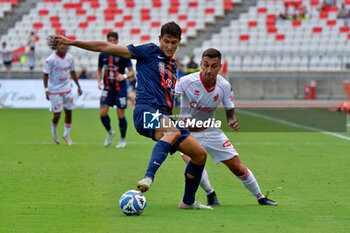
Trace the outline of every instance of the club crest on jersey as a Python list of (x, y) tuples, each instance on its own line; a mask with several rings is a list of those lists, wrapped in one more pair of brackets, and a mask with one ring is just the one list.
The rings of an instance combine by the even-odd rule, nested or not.
[(215, 103), (218, 99), (219, 95), (217, 93), (214, 97), (214, 98)]
[(119, 59), (119, 57), (115, 57), (114, 59), (115, 63), (118, 63)]

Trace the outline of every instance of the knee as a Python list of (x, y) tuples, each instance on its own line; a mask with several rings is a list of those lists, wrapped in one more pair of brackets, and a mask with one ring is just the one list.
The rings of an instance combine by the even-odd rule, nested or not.
[(204, 164), (206, 162), (207, 156), (207, 152), (204, 148), (200, 148), (202, 149), (198, 150), (197, 155), (197, 159), (199, 162)]

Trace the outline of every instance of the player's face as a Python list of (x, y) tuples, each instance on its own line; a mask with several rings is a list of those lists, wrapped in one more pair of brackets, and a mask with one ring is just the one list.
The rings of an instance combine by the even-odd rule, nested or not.
[(159, 41), (160, 45), (159, 46), (161, 51), (168, 57), (173, 57), (173, 56), (177, 49), (180, 43), (180, 39), (171, 35), (167, 34), (166, 34), (161, 37), (160, 35), (159, 37)]
[(212, 58), (205, 56), (202, 60), (200, 64), (203, 76), (203, 78), (209, 81), (215, 79), (217, 75), (221, 68), (221, 65), (220, 60), (218, 57)]
[(107, 41), (110, 43), (117, 44), (118, 44), (118, 39), (115, 37), (112, 36), (108, 37)]
[(61, 54), (65, 54), (67, 51), (67, 45), (60, 43), (59, 42), (56, 48), (58, 53)]

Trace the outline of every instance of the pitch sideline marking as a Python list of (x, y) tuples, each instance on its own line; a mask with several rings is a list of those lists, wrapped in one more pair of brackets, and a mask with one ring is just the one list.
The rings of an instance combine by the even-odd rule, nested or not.
[(276, 118), (268, 116), (261, 114), (255, 113), (245, 110), (239, 110), (239, 112), (252, 116), (259, 118), (268, 120), (276, 122), (287, 125), (293, 127), (297, 128), (301, 128), (316, 132), (322, 133), (328, 135), (340, 138), (346, 140), (350, 141), (350, 137), (345, 136), (337, 133), (330, 132), (326, 132), (314, 127), (306, 126), (295, 123), (294, 123)]

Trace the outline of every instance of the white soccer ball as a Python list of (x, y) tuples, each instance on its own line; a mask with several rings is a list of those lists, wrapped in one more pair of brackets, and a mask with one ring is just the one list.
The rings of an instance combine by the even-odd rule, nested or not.
[(140, 192), (135, 190), (129, 190), (122, 195), (119, 201), (119, 205), (122, 212), (128, 216), (137, 215), (141, 215), (144, 210), (145, 209), (147, 204), (145, 196)]

